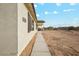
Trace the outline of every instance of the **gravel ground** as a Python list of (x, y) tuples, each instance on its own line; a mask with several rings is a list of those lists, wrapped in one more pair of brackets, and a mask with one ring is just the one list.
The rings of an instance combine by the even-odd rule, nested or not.
[(70, 31), (62, 30), (52, 30), (48, 31), (43, 31), (42, 33), (49, 48), (49, 50), (51, 54), (51, 55), (58, 56), (79, 56), (79, 31), (73, 31), (75, 30)]

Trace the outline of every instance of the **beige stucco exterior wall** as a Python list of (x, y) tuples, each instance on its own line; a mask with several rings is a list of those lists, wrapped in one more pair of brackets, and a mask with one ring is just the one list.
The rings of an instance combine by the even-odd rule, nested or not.
[[(31, 40), (32, 38), (35, 34), (37, 32), (36, 28), (36, 24), (34, 21), (34, 31), (32, 31), (28, 33), (28, 11), (26, 7), (25, 8), (24, 4), (19, 3), (21, 4), (18, 4), (14, 3), (16, 4), (12, 3), (14, 4), (11, 3), (7, 4), (9, 3), (5, 4), (7, 3), (1, 3), (0, 6), (0, 55), (19, 55), (28, 44)], [(25, 24), (22, 20), (22, 17), (26, 18), (26, 22)]]
[[(17, 55), (21, 54), (21, 53), (23, 50), (28, 44), (31, 40), (33, 36), (34, 36), (37, 31), (37, 30), (32, 31), (28, 33), (28, 11), (26, 7), (25, 8), (24, 4), (20, 3), (19, 5), (18, 3), (18, 54)], [(22, 17), (26, 18), (26, 22), (24, 22), (22, 21)], [(36, 27), (36, 26), (35, 25), (35, 27)]]
[(17, 53), (17, 41), (18, 43), (17, 38), (17, 4), (14, 4), (10, 3), (12, 4), (8, 3), (10, 4), (6, 3), (0, 3), (0, 55), (16, 55)]

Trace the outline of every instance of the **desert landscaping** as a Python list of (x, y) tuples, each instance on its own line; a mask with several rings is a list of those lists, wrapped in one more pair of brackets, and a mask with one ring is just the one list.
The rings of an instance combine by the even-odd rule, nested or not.
[(68, 30), (70, 31), (64, 30), (44, 30), (46, 31), (42, 31), (43, 37), (44, 37), (47, 44), (50, 52), (52, 56), (79, 56), (79, 31), (77, 30), (78, 31), (74, 30)]

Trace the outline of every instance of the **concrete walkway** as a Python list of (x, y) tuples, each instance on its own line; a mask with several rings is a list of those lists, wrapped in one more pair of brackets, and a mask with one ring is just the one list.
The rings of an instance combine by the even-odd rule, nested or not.
[(32, 51), (31, 56), (51, 56), (50, 51), (49, 53), (48, 47), (45, 41), (44, 40), (43, 36), (42, 36), (41, 32), (38, 32), (34, 46)]

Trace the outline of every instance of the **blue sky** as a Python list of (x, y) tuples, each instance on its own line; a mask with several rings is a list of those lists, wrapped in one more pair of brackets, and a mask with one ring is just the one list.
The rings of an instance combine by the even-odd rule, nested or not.
[(45, 22), (44, 26), (47, 27), (48, 26), (59, 27), (62, 26), (60, 27), (65, 26), (79, 26), (79, 4), (78, 3), (74, 4), (76, 3), (35, 3), (34, 5), (37, 17), (38, 20), (44, 20)]

